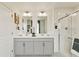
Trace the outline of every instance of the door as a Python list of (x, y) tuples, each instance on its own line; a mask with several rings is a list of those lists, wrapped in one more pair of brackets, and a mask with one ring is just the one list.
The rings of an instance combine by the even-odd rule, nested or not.
[(70, 54), (71, 44), (72, 40), (71, 42), (71, 36), (72, 32), (71, 34), (72, 30), (72, 22), (71, 24), (72, 20), (71, 17), (68, 17), (60, 21), (61, 26), (60, 31), (60, 52), (68, 56)]
[(49, 42), (44, 42), (44, 55), (47, 56), (52, 56), (53, 52), (53, 44), (52, 43), (54, 42), (47, 41)]
[(23, 47), (24, 43), (20, 41), (16, 41), (15, 43), (14, 41), (14, 52), (15, 56), (20, 56), (24, 55), (24, 45)]
[(25, 42), (25, 55), (29, 56), (33, 55), (33, 41), (29, 41)]
[(42, 56), (44, 51), (42, 50), (44, 50), (43, 47), (43, 42), (37, 41), (35, 41), (34, 44), (34, 55), (41, 56)]

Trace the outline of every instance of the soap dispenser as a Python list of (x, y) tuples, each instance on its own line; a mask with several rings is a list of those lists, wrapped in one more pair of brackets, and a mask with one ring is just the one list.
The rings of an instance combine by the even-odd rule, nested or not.
[(33, 26), (32, 31), (32, 37), (33, 37), (37, 36), (35, 34), (35, 28)]

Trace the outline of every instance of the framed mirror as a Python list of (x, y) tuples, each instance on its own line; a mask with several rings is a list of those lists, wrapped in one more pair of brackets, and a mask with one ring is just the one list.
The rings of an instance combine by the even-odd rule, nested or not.
[(43, 34), (47, 32), (47, 16), (38, 16), (37, 27), (38, 33)]
[(41, 34), (45, 34), (47, 31), (47, 13), (44, 11), (40, 11), (38, 14), (37, 27), (37, 33)]
[(27, 17), (23, 17), (22, 22), (23, 26), (23, 30), (27, 33), (32, 33), (32, 17), (26, 16)]

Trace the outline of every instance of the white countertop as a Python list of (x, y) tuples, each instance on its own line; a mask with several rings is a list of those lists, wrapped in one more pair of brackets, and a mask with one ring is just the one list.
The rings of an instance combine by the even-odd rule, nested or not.
[(34, 37), (31, 36), (33, 35), (27, 35), (29, 36), (21, 35), (23, 36), (19, 35), (14, 35), (13, 38), (55, 38), (53, 36), (47, 35), (37, 35)]
[(51, 36), (39, 36), (35, 37), (29, 36), (13, 36), (13, 38), (55, 38)]

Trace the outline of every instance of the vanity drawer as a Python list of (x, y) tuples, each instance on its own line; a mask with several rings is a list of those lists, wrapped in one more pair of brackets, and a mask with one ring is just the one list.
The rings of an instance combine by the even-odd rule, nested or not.
[(50, 41), (50, 42), (54, 40), (51, 38), (52, 39), (48, 38), (36, 38), (38, 39), (34, 39), (34, 41)]
[(50, 41), (50, 42), (54, 40), (53, 38), (14, 38), (15, 41)]
[(25, 38), (14, 38), (14, 41), (33, 41), (33, 39), (27, 38), (29, 39)]

